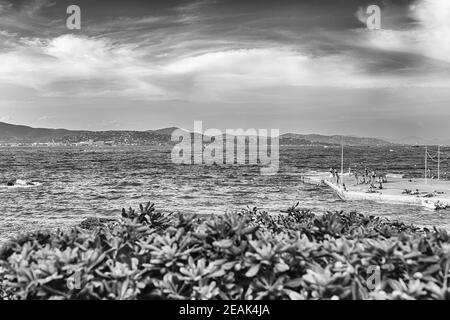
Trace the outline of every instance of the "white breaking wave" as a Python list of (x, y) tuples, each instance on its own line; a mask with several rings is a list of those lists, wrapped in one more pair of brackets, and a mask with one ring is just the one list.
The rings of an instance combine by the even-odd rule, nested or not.
[(31, 181), (30, 181), (19, 179), (18, 178), (13, 186), (9, 186), (5, 184), (0, 185), (0, 188), (14, 189), (19, 188), (30, 188), (37, 187), (42, 185), (42, 183)]

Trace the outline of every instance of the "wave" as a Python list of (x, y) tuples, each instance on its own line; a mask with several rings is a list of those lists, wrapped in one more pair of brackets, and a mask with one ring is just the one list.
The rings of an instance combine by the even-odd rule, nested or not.
[(17, 179), (12, 186), (5, 183), (1, 184), (0, 187), (1, 188), (11, 189), (24, 188), (30, 188), (37, 187), (42, 185), (42, 183), (33, 181), (29, 181), (20, 179)]

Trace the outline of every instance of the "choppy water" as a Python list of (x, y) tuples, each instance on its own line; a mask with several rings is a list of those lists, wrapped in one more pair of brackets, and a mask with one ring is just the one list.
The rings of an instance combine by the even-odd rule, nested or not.
[[(281, 146), (280, 173), (274, 176), (262, 176), (257, 166), (193, 166), (172, 164), (170, 160), (170, 149), (146, 147), (113, 147), (106, 149), (50, 148), (0, 148), (0, 177), (40, 182), (37, 187), (0, 188), (0, 239), (4, 240), (19, 232), (34, 230), (72, 226), (91, 216), (118, 216), (122, 207), (136, 206), (140, 203), (150, 201), (155, 202), (158, 208), (169, 211), (192, 213), (221, 213), (254, 206), (274, 212), (287, 208), (298, 201), (302, 207), (313, 209), (319, 213), (328, 210), (354, 210), (367, 214), (379, 215), (421, 225), (442, 227), (450, 230), (450, 211), (443, 211), (439, 213), (412, 206), (379, 204), (370, 202), (342, 202), (329, 190), (299, 184), (299, 175), (306, 170), (321, 170), (340, 165), (340, 147), (285, 147)], [(346, 166), (365, 165), (378, 170), (387, 170), (392, 173), (411, 173), (419, 175), (423, 172), (423, 148), (359, 148), (346, 148)], [(446, 162), (441, 165), (444, 177), (448, 170)], [(435, 171), (435, 163), (430, 162), (431, 169)]]

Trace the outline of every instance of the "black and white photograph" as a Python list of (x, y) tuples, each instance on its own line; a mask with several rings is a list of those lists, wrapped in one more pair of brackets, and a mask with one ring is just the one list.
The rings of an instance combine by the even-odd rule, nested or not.
[(164, 306), (178, 319), (282, 318), (271, 302), (288, 301), (300, 309), (304, 300), (450, 300), (450, 0), (99, 0), (0, 0), (0, 300), (166, 300), (179, 304)]

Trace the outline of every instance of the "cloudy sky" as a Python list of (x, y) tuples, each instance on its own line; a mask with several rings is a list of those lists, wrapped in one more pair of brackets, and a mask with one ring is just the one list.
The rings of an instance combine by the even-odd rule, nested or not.
[[(42, 127), (64, 127), (72, 129), (129, 129), (144, 130), (172, 126), (192, 128), (194, 120), (203, 120), (205, 127), (230, 128), (280, 128), (282, 132), (337, 134), (399, 138), (411, 136), (449, 138), (450, 131), (450, 0), (400, 0), (396, 1), (328, 0), (267, 1), (261, 0), (129, 1), (47, 0), (0, 0), (0, 121)], [(382, 30), (367, 30), (365, 8), (371, 4), (378, 4), (382, 9)], [(67, 30), (66, 25), (66, 9), (71, 4), (79, 5), (82, 12), (82, 30)]]

